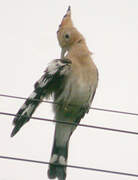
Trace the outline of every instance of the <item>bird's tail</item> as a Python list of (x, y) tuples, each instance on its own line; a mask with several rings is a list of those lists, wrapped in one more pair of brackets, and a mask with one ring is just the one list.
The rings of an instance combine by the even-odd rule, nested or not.
[(16, 116), (13, 121), (14, 126), (15, 126), (11, 134), (11, 137), (13, 137), (20, 129), (28, 120), (29, 122), (29, 120), (33, 113), (36, 109), (40, 103), (41, 101), (41, 96), (42, 94), (37, 92), (34, 90), (31, 95), (30, 95), (22, 106), (19, 110), (17, 114), (16, 115)]
[(58, 180), (65, 180), (66, 178), (66, 169), (68, 154), (68, 143), (64, 145), (66, 146), (62, 147), (58, 147), (56, 144), (56, 140), (54, 140), (54, 141), (51, 157), (50, 163), (48, 171), (48, 175), (49, 179), (55, 179), (57, 176)]

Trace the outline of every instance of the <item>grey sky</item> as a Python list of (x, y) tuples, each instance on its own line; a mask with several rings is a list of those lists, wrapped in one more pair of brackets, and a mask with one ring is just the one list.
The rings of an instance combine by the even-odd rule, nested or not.
[[(85, 36), (89, 48), (93, 53), (93, 58), (99, 70), (99, 85), (92, 106), (102, 108), (133, 112), (138, 112), (138, 84), (137, 86), (138, 78), (138, 0), (99, 0), (71, 1), (29, 0), (6, 0), (0, 2), (0, 55), (1, 63), (0, 70), (1, 94), (6, 94), (27, 97), (33, 89), (33, 84), (39, 79), (49, 62), (54, 59), (60, 57), (60, 49), (56, 37), (56, 31), (69, 4), (72, 8), (72, 15), (73, 21), (78, 30)], [(68, 164), (132, 173), (138, 173), (138, 138), (136, 135), (124, 134), (100, 130), (78, 127), (72, 136), (70, 143)], [(36, 121), (32, 120), (22, 128), (20, 132), (13, 138), (9, 138), (12, 128), (12, 117), (0, 115), (0, 140), (1, 144), (0, 151), (0, 155), (11, 156), (46, 161), (49, 161), (53, 141), (54, 123)], [(40, 180), (47, 180), (47, 165), (34, 164), (0, 159), (0, 180), (23, 180), (27, 179)], [(97, 111), (91, 110), (80, 123), (128, 130), (138, 132), (138, 117)], [(83, 179), (92, 180), (136, 180), (136, 178), (124, 176), (73, 169), (68, 168), (67, 174), (67, 180)], [(0, 111), (5, 112), (16, 113), (24, 101), (22, 100), (11, 99), (0, 97)], [(51, 105), (43, 103), (37, 110), (34, 116), (53, 119), (54, 118)]]

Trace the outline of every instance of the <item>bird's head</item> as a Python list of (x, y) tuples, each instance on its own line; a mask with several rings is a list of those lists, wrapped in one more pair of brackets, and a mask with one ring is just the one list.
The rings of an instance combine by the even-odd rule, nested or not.
[(74, 26), (71, 18), (71, 7), (69, 6), (67, 11), (62, 20), (61, 24), (60, 24), (57, 32), (57, 36), (59, 44), (62, 49), (61, 56), (61, 58), (63, 58), (65, 53), (67, 52), (65, 51), (68, 51), (71, 46), (78, 41), (81, 41), (79, 40), (84, 39), (83, 37)]

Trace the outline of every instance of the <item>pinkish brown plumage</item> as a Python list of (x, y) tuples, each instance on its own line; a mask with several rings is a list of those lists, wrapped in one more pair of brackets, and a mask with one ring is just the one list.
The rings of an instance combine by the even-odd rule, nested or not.
[[(98, 72), (96, 67), (91, 57), (91, 53), (88, 48), (84, 38), (82, 34), (74, 27), (71, 17), (71, 11), (70, 6), (64, 16), (57, 32), (57, 36), (59, 44), (61, 48), (61, 58), (51, 61), (44, 74), (35, 84), (34, 91), (28, 98), (23, 105), (19, 110), (13, 122), (14, 126), (11, 136), (14, 136), (20, 129), (30, 118), (40, 103), (40, 101), (52, 95), (54, 99), (53, 109), (55, 114), (55, 118), (57, 121), (55, 129), (54, 141), (51, 156), (50, 163), (48, 171), (48, 177), (51, 179), (58, 178), (58, 180), (66, 180), (66, 168), (68, 156), (68, 150), (69, 142), (71, 135), (76, 128), (80, 121), (89, 110), (91, 104), (95, 94), (98, 82)], [(68, 124), (58, 123), (59, 121), (75, 124)]]

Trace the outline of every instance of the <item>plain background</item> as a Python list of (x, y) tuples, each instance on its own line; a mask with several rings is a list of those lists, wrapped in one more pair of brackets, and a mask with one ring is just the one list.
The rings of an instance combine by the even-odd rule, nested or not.
[[(99, 85), (92, 106), (108, 109), (133, 112), (138, 113), (138, 0), (87, 0), (83, 1), (63, 0), (38, 0), (5, 0), (0, 2), (0, 93), (5, 94), (26, 97), (32, 92), (35, 81), (39, 79), (49, 62), (54, 59), (60, 57), (60, 48), (57, 41), (56, 32), (63, 16), (67, 9), (68, 5), (71, 5), (73, 22), (78, 29), (85, 37), (89, 48), (93, 53), (93, 59), (99, 70)], [(132, 173), (138, 173), (138, 139), (137, 135), (126, 134), (95, 129), (78, 127), (72, 136), (70, 143), (68, 164), (117, 171)], [(45, 161), (49, 161), (53, 142), (54, 123), (31, 120), (28, 124), (26, 124), (14, 138), (9, 138), (13, 127), (12, 122), (13, 117), (0, 115), (0, 155), (10, 156)], [(26, 180), (30, 179), (37, 180), (47, 180), (47, 165), (36, 164), (24, 162), (0, 159), (0, 180)], [(88, 113), (80, 123), (132, 131), (138, 131), (138, 116), (132, 116), (93, 110)], [(131, 177), (77, 169), (68, 168), (67, 175), (67, 180), (85, 180), (136, 180), (136, 177)], [(15, 99), (0, 97), (0, 112), (16, 113), (24, 101)], [(50, 104), (42, 103), (33, 116), (53, 119), (54, 117)]]

